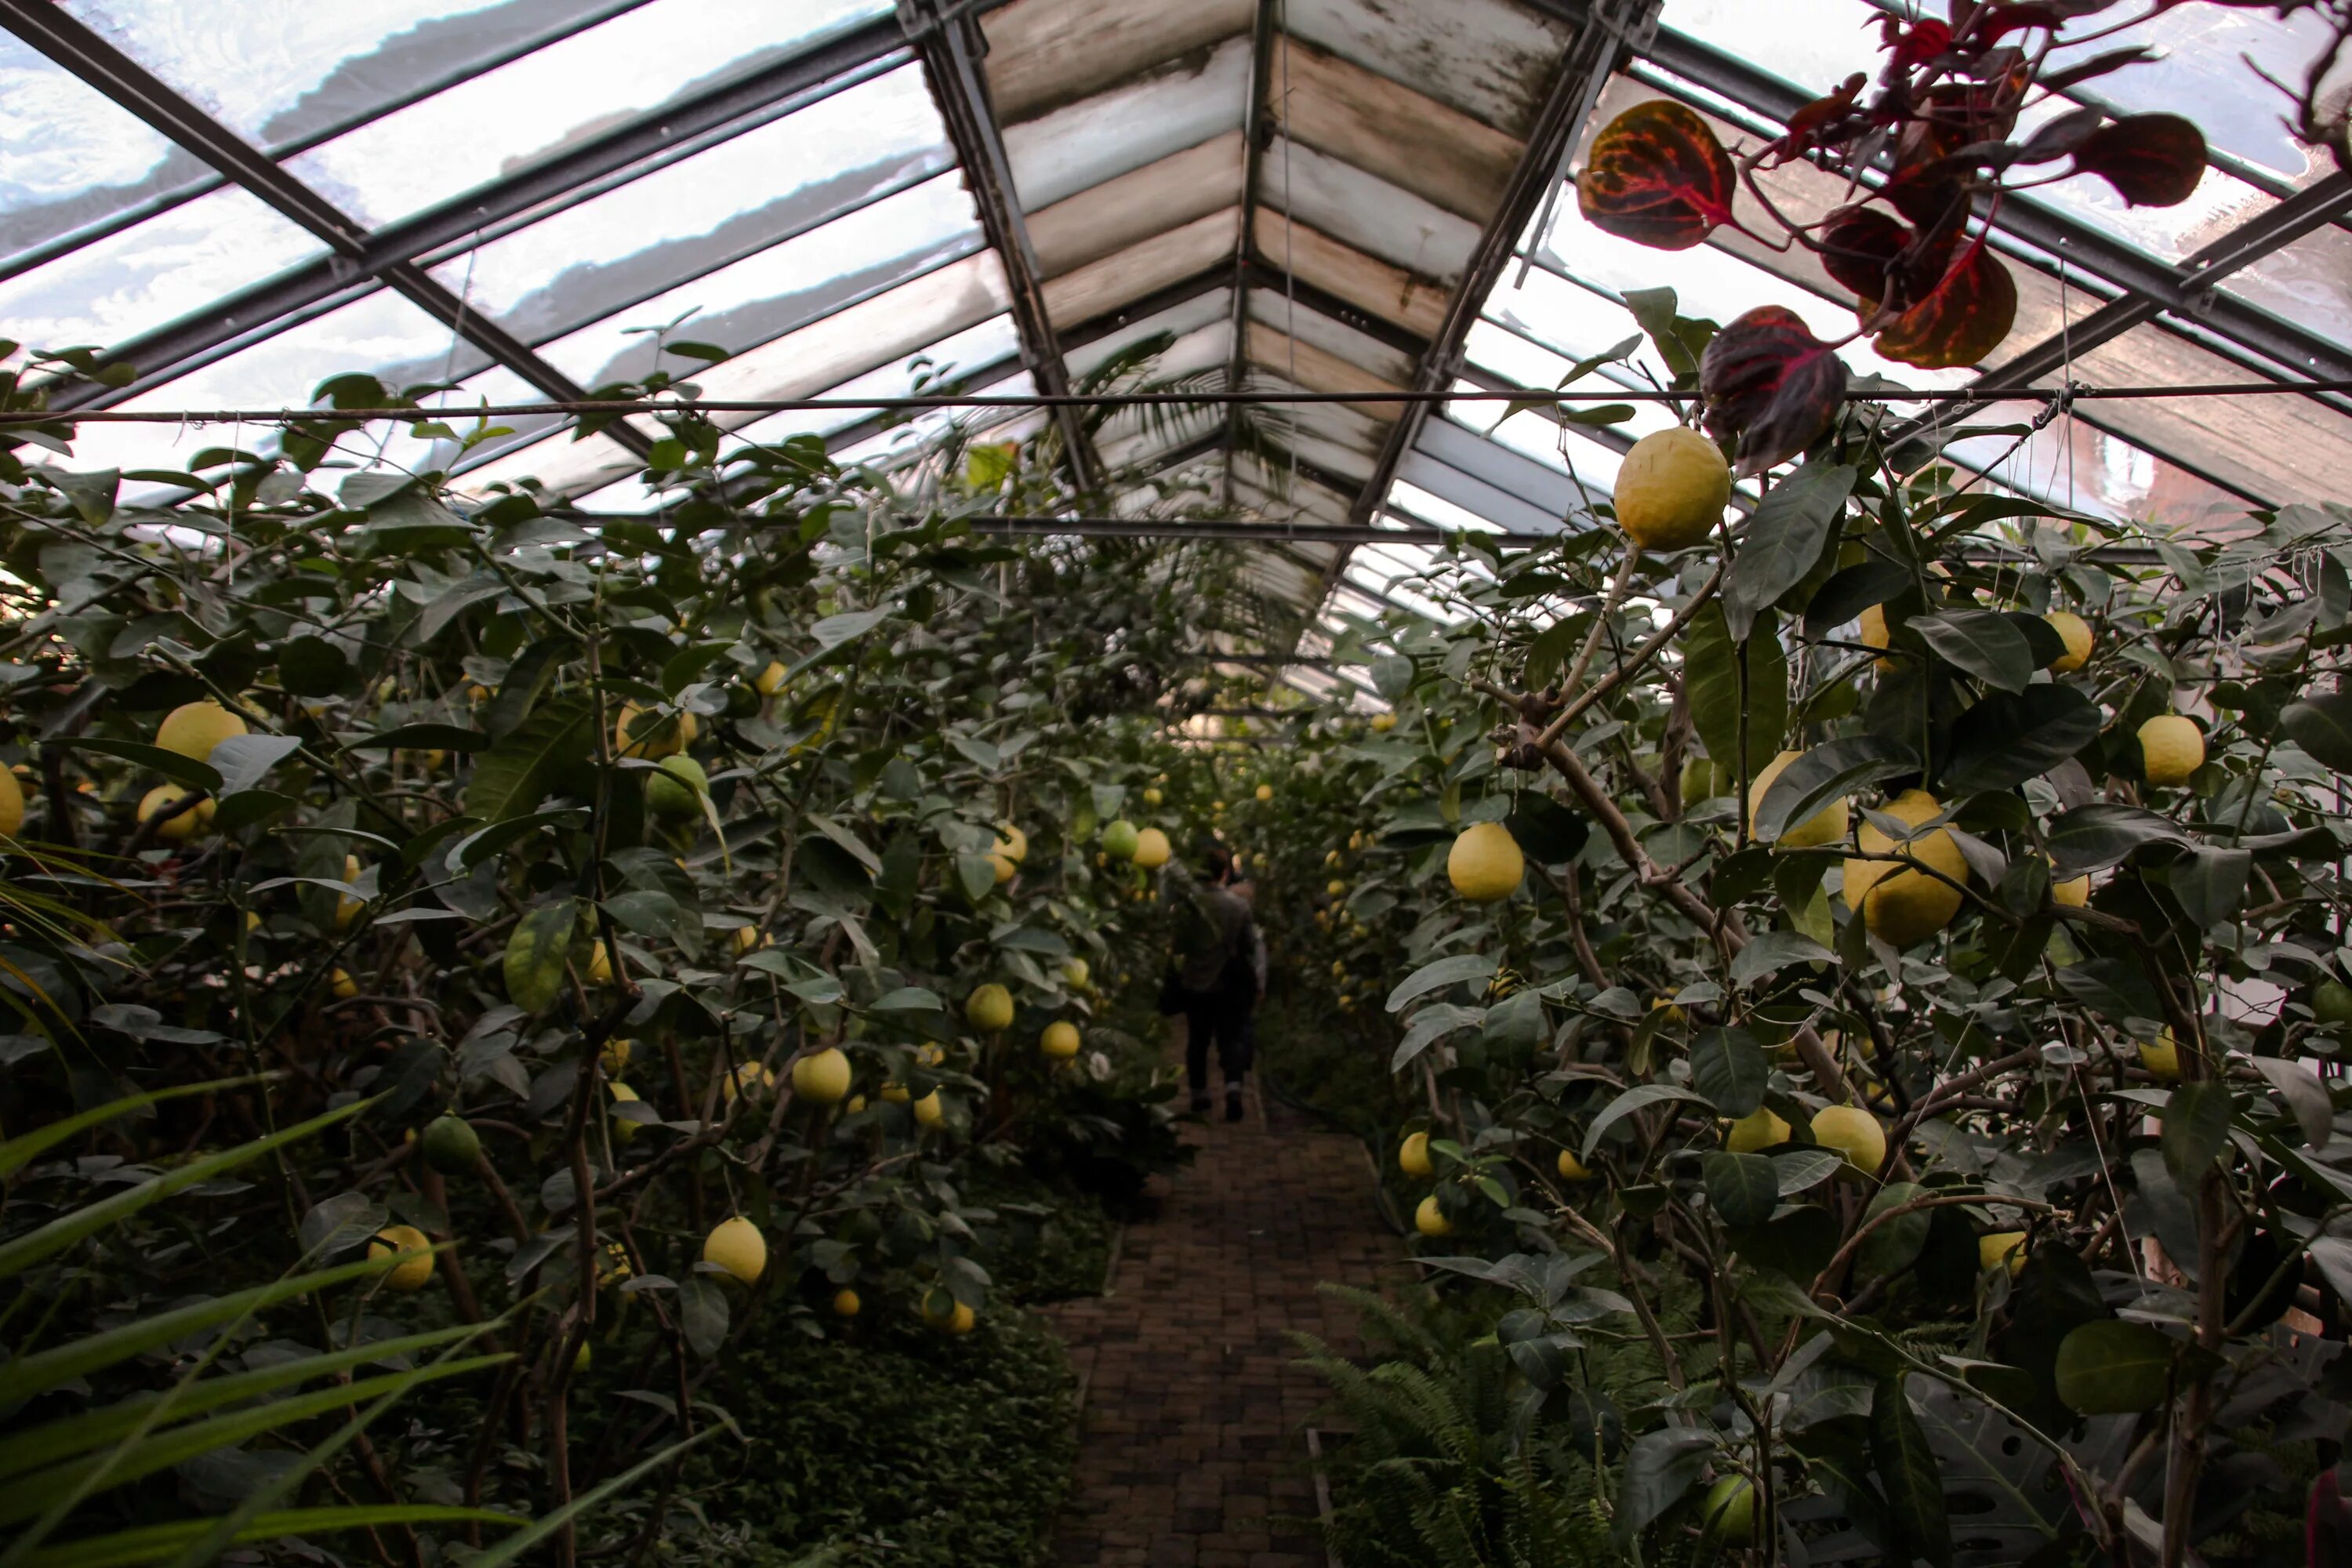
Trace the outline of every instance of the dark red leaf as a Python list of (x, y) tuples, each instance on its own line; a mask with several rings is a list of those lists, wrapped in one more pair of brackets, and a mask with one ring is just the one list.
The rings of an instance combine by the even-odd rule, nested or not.
[(1882, 357), (1926, 370), (1979, 364), (2006, 339), (2013, 323), (2017, 304), (2016, 285), (2007, 267), (1979, 240), (1968, 247), (1935, 287), (1878, 335), (1874, 345)]
[(1895, 279), (1896, 298), (1900, 298), (1901, 280), (1897, 273), (1915, 237), (1913, 231), (1891, 216), (1873, 208), (1854, 207), (1834, 216), (1822, 236), (1822, 266), (1832, 278), (1859, 297), (1865, 316), (1888, 296), (1890, 276)]
[(1664, 99), (1637, 103), (1618, 115), (1594, 137), (1577, 185), (1582, 216), (1604, 232), (1656, 248), (1683, 249), (1700, 244), (1716, 226), (1730, 219), (1736, 176), (1732, 160), (1701, 116), (1685, 105)]
[(1806, 450), (1839, 415), (1847, 382), (1847, 368), (1794, 312), (1782, 306), (1762, 306), (1744, 313), (1715, 336), (1702, 357), (1700, 384), (1706, 402), (1706, 428), (1719, 439), (1738, 437), (1737, 473), (1743, 477), (1761, 472)]
[(2189, 120), (2172, 114), (2157, 113), (2127, 116), (2095, 132), (2074, 151), (2074, 170), (2105, 177), (2130, 205), (2170, 206), (2188, 199), (2198, 187), (2206, 166), (2207, 146), (2201, 132)]
[(1926, 18), (1896, 35), (1890, 44), (1893, 63), (1897, 69), (1908, 70), (1940, 57), (1951, 44), (1952, 33), (1947, 23)]
[(1836, 89), (1806, 104), (1789, 118), (1787, 132), (1774, 143), (1774, 149), (1781, 159), (1797, 158), (1823, 142), (1824, 132), (1845, 122), (1855, 113), (1859, 98), (1868, 80), (1863, 73), (1857, 72), (1848, 77)]

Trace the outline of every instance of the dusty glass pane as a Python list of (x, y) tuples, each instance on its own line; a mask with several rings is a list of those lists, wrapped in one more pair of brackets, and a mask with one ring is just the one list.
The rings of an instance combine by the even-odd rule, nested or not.
[(0, 32), (0, 255), (9, 256), (103, 220), (162, 191), (178, 187), (206, 174), (198, 161), (18, 39)]
[[(739, 352), (764, 343), (976, 248), (981, 242), (972, 206), (958, 175), (950, 173), (656, 296), (546, 345), (547, 357), (586, 386), (648, 374), (656, 363), (654, 334), (632, 330), (677, 322), (670, 334)], [(694, 363), (672, 357), (664, 362), (673, 372), (690, 370)]]
[(911, 66), (836, 95), (441, 264), (434, 271), (442, 283), (529, 342), (542, 342), (811, 228), (951, 166), (952, 153), (919, 69)]
[(116, 344), (215, 303), (223, 298), (318, 254), (322, 247), (310, 236), (241, 190), (224, 189), (148, 218), (0, 283), (0, 321), (10, 339), (44, 348)]
[[(919, 374), (926, 386), (981, 380), (974, 372), (989, 372), (984, 391), (1010, 395), (1016, 390), (996, 379), (1017, 369), (1018, 334), (1010, 314), (998, 316), (886, 366), (811, 395), (827, 397), (898, 396), (917, 393)], [(775, 444), (799, 434), (830, 435), (864, 420), (879, 410), (853, 408), (784, 411), (756, 419), (735, 431), (735, 438), (749, 444)], [(980, 384), (968, 389), (983, 390)]]
[(2333, 226), (2318, 230), (2229, 276), (2223, 290), (2332, 339), (2337, 343), (2352, 346), (2352, 234)]
[(371, 225), (379, 226), (469, 189), (534, 158), (678, 98), (795, 53), (823, 37), (889, 8), (880, 0), (794, 0), (789, 5), (748, 5), (740, 0), (660, 0), (362, 126), (291, 161), (290, 169)]

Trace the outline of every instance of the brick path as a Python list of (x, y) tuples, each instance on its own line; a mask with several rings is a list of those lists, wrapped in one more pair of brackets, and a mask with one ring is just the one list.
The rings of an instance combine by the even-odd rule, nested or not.
[(1314, 1518), (1317, 1504), (1301, 1428), (1325, 1401), (1320, 1381), (1297, 1368), (1286, 1331), (1301, 1329), (1344, 1347), (1355, 1345), (1352, 1312), (1317, 1291), (1324, 1280), (1370, 1288), (1384, 1283), (1401, 1251), (1373, 1210), (1372, 1180), (1361, 1146), (1254, 1093), (1247, 1120), (1188, 1129), (1197, 1163), (1163, 1184), (1158, 1214), (1128, 1228), (1109, 1295), (1051, 1309), (1087, 1387), (1076, 1472), (1055, 1543), (1057, 1563), (1087, 1568), (1325, 1568), (1320, 1542), (1296, 1521)]

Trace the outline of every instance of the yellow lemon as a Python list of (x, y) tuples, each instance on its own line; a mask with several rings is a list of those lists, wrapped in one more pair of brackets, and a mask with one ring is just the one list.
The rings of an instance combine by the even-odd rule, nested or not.
[(245, 721), (217, 702), (210, 700), (203, 700), (180, 706), (166, 716), (158, 731), (155, 743), (162, 748), (198, 761), (207, 761), (214, 748), (223, 740), (248, 733)]
[(1003, 854), (992, 853), (986, 857), (991, 866), (995, 885), (1001, 886), (1011, 881), (1017, 873), (1017, 867), (1014, 861)]
[(906, 1104), (911, 1100), (910, 1091), (903, 1085), (894, 1082), (885, 1082), (878, 1091), (882, 1099), (887, 1102), (894, 1104)]
[(2183, 716), (2168, 714), (2150, 719), (2138, 731), (2145, 777), (2151, 785), (2172, 788), (2187, 782), (2205, 760), (2204, 734), (2192, 721)]
[[(1821, 847), (1843, 840), (1851, 820), (1847, 800), (1840, 796), (1804, 822), (1789, 826), (1774, 842), (1782, 849)], [(1804, 753), (1800, 751), (1783, 751), (1752, 782), (1748, 798), (1751, 823), (1772, 784)]]
[(1336, 898), (1344, 894), (1348, 886), (1343, 879), (1334, 879), (1327, 882), (1326, 889), (1327, 895)]
[(1423, 1196), (1415, 1211), (1414, 1221), (1417, 1231), (1423, 1237), (1439, 1237), (1451, 1234), (1454, 1226), (1443, 1212), (1437, 1195), (1433, 1194)]
[(790, 1078), (795, 1096), (819, 1105), (830, 1106), (846, 1099), (852, 1081), (852, 1066), (845, 1052), (836, 1047), (828, 1047), (802, 1056), (792, 1064)]
[(671, 715), (646, 710), (631, 702), (624, 705), (614, 726), (614, 747), (621, 756), (656, 760), (682, 752), (696, 738), (699, 728), (696, 715), (686, 710)]
[(1150, 806), (1156, 806), (1161, 804), (1163, 798), (1162, 792), (1155, 787), (1148, 787), (1143, 790), (1141, 796), (1143, 803)]
[(976, 987), (968, 996), (964, 1010), (968, 1024), (983, 1034), (998, 1033), (1010, 1026), (1014, 1017), (1013, 1003), (1006, 987), (1000, 984), (988, 983)]
[(599, 1052), (600, 1066), (608, 1077), (617, 1077), (625, 1070), (634, 1050), (634, 1042), (627, 1039), (612, 1039)]
[(2027, 1236), (2024, 1232), (2008, 1231), (1987, 1234), (1979, 1237), (1979, 1266), (1982, 1270), (2004, 1265), (2012, 1276), (2021, 1271), (2025, 1260), (2023, 1249)]
[(1637, 441), (1622, 461), (1612, 492), (1618, 521), (1631, 539), (1644, 550), (1676, 551), (1703, 542), (1719, 523), (1732, 494), (1732, 474), (1719, 447), (1700, 432), (1679, 426), (1654, 433)]
[(845, 1107), (846, 1114), (855, 1115), (863, 1111), (866, 1109), (868, 1101), (862, 1093), (851, 1096)]
[(1853, 1106), (1832, 1106), (1813, 1116), (1811, 1131), (1817, 1145), (1841, 1152), (1849, 1165), (1865, 1175), (1874, 1175), (1885, 1162), (1886, 1148), (1885, 1130), (1867, 1110)]
[(331, 993), (338, 1000), (349, 1000), (361, 994), (357, 983), (348, 972), (339, 967), (331, 971), (330, 981)]
[(2053, 611), (2044, 616), (2046, 623), (2058, 632), (2064, 645), (2064, 652), (2046, 667), (2054, 673), (2068, 673), (2082, 668), (2087, 662), (2094, 646), (2094, 636), (2090, 626), (2079, 616), (2068, 611)]
[(1361, 850), (1367, 841), (1364, 835), (1360, 832), (1353, 832), (1349, 837), (1347, 847), (1350, 852), (1358, 852)]
[(1756, 1538), (1756, 1498), (1753, 1484), (1744, 1476), (1735, 1473), (1719, 1477), (1706, 1494), (1702, 1505), (1702, 1523), (1719, 1544), (1735, 1547), (1750, 1545)]
[[(1948, 882), (1891, 861), (1849, 858), (1843, 862), (1844, 895), (1849, 906), (1860, 911), (1872, 932), (1896, 948), (1911, 945), (1940, 931), (1958, 912), (1964, 899), (1958, 885), (1967, 876), (1966, 861), (1948, 832), (1939, 827), (1927, 837), (1911, 839), (1905, 847), (1911, 859), (1950, 879)], [(1915, 827), (1940, 815), (1943, 807), (1929, 793), (1916, 789), (1905, 792), (1884, 807), (1884, 812)], [(1893, 853), (1895, 842), (1865, 820), (1859, 831), (1859, 846), (1867, 854)]]
[[(626, 1143), (635, 1138), (639, 1130), (639, 1124), (633, 1121), (614, 1116), (611, 1120), (611, 1134), (616, 1142)], [(615, 1106), (625, 1103), (640, 1101), (641, 1098), (630, 1085), (615, 1080), (607, 1085), (609, 1094)]]
[(1262, 784), (1255, 787), (1255, 798), (1261, 803), (1269, 802), (1274, 798), (1274, 790), (1271, 784)]
[(1521, 884), (1525, 868), (1524, 855), (1506, 827), (1496, 822), (1474, 824), (1455, 839), (1447, 859), (1448, 878), (1457, 894), (1471, 902), (1494, 902), (1508, 898)]
[(755, 926), (746, 925), (735, 929), (732, 939), (736, 950), (739, 954), (748, 952), (759, 947), (770, 945), (772, 939), (764, 936)]
[(768, 1247), (761, 1231), (750, 1220), (738, 1215), (723, 1221), (707, 1236), (702, 1250), (702, 1260), (714, 1265), (747, 1285), (756, 1283), (765, 1270)]
[(1400, 1169), (1407, 1175), (1426, 1180), (1434, 1174), (1434, 1167), (1428, 1150), (1429, 1137), (1426, 1131), (1415, 1131), (1406, 1136), (1401, 1143), (1397, 1157)]
[(939, 1090), (934, 1089), (914, 1103), (912, 1109), (915, 1121), (922, 1126), (935, 1128), (943, 1124), (945, 1120), (945, 1108)]
[(1560, 1179), (1577, 1184), (1591, 1179), (1592, 1173), (1573, 1151), (1562, 1147), (1557, 1155), (1556, 1167)]
[[(365, 900), (345, 894), (339, 893), (333, 924), (338, 931), (346, 930), (365, 908)], [(347, 883), (356, 885), (364, 870), (357, 857), (347, 855), (342, 879)]]
[(2051, 896), (2054, 904), (2068, 908), (2083, 908), (2087, 906), (2091, 896), (2092, 888), (2090, 877), (2085, 875), (2063, 880), (2053, 880), (2051, 887)]
[(588, 1342), (583, 1341), (579, 1347), (574, 1358), (572, 1370), (574, 1375), (583, 1374), (590, 1369), (593, 1360), (591, 1347)]
[(2171, 1030), (2167, 1027), (2160, 1030), (2157, 1040), (2152, 1042), (2138, 1042), (2137, 1048), (2143, 1068), (2153, 1076), (2163, 1081), (2177, 1081), (2181, 1075), (2177, 1041)]
[(1156, 826), (1140, 829), (1137, 836), (1137, 846), (1132, 858), (1134, 864), (1147, 870), (1155, 869), (1166, 864), (1172, 855), (1172, 848), (1165, 833)]
[(1751, 1152), (1787, 1142), (1790, 1135), (1790, 1123), (1768, 1108), (1760, 1107), (1755, 1111), (1729, 1121), (1725, 1130), (1724, 1146), (1729, 1152), (1738, 1153)]
[(787, 677), (787, 669), (782, 661), (772, 661), (753, 679), (753, 685), (762, 697), (772, 697), (784, 686)]
[(397, 1225), (381, 1230), (369, 1245), (367, 1256), (371, 1259), (404, 1254), (383, 1279), (387, 1289), (408, 1293), (423, 1288), (431, 1279), (435, 1267), (428, 1237), (412, 1226)]
[(1370, 726), (1375, 732), (1385, 733), (1393, 730), (1397, 721), (1395, 713), (1384, 711), (1374, 715), (1370, 721)]
[(855, 1319), (862, 1310), (862, 1300), (855, 1289), (845, 1288), (836, 1292), (832, 1302), (832, 1308), (836, 1316), (847, 1319)]
[(971, 1333), (976, 1323), (976, 1314), (968, 1304), (958, 1301), (947, 1314), (935, 1314), (926, 1311), (924, 1315), (928, 1324), (937, 1331), (952, 1336), (960, 1336)]
[(1088, 984), (1090, 978), (1090, 964), (1084, 956), (1074, 956), (1062, 963), (1061, 972), (1066, 982), (1070, 987), (1083, 989)]
[(993, 845), (992, 852), (1017, 864), (1024, 861), (1029, 847), (1028, 835), (1020, 827), (1009, 822), (1000, 825), (1000, 835)]
[[(1890, 646), (1889, 633), (1884, 605), (1873, 605), (1863, 610), (1858, 617), (1859, 625), (1857, 641), (1868, 647), (1885, 651)], [(1883, 655), (1875, 660), (1875, 668), (1882, 671), (1892, 670), (1895, 660)]]
[(614, 976), (610, 954), (604, 942), (600, 939), (593, 943), (586, 977), (590, 984), (607, 985), (613, 983)]
[(0, 837), (15, 838), (21, 830), (26, 814), (26, 802), (21, 784), (14, 771), (0, 769)]
[(1066, 1021), (1058, 1020), (1047, 1026), (1040, 1037), (1040, 1048), (1046, 1057), (1059, 1061), (1074, 1058), (1079, 1050), (1082, 1043), (1080, 1033), (1075, 1026)]
[[(183, 842), (207, 833), (216, 809), (215, 802), (208, 797), (159, 823), (153, 834), (156, 838), (170, 842)], [(144, 823), (170, 810), (191, 793), (178, 784), (162, 784), (145, 793), (135, 812), (139, 821)]]

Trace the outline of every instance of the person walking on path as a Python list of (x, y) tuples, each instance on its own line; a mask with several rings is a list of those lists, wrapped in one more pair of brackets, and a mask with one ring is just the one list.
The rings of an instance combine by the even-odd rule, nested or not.
[(1162, 995), (1161, 1012), (1183, 1014), (1187, 1026), (1187, 1064), (1192, 1110), (1205, 1114), (1213, 1106), (1207, 1059), (1213, 1044), (1223, 1078), (1227, 1121), (1240, 1121), (1252, 1016), (1263, 988), (1263, 945), (1248, 900), (1234, 892), (1232, 858), (1222, 846), (1212, 845), (1203, 854), (1197, 880), (1178, 921), (1173, 965)]

